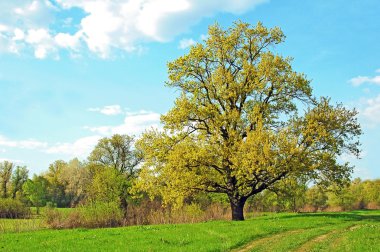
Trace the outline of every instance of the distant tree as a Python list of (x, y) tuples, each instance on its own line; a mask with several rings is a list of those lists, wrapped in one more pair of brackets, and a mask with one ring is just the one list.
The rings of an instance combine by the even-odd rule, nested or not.
[(27, 198), (32, 204), (34, 206), (37, 208), (37, 214), (39, 214), (39, 208), (46, 205), (47, 200), (48, 201), (49, 197), (48, 193), (49, 181), (45, 178), (42, 176), (33, 175), (33, 179), (29, 179), (23, 186), (23, 190)]
[(364, 209), (366, 205), (366, 196), (365, 194), (363, 181), (359, 178), (355, 178), (351, 183), (349, 186), (349, 190), (354, 199), (353, 209)]
[(28, 179), (28, 174), (29, 172), (26, 166), (17, 166), (14, 171), (11, 179), (12, 191), (12, 198), (15, 199), (18, 193), (22, 194), (22, 189), (23, 185)]
[(314, 211), (326, 209), (328, 202), (328, 197), (326, 189), (322, 186), (315, 185), (310, 188), (307, 191), (305, 195), (306, 199), (306, 203), (310, 206), (313, 207)]
[(99, 201), (108, 203), (112, 202), (116, 202), (120, 201), (120, 198), (123, 193), (124, 187), (124, 183), (126, 183), (125, 177), (121, 175), (118, 171), (113, 168), (108, 167), (101, 170), (96, 173), (89, 188), (88, 193), (89, 199), (95, 202)]
[(67, 184), (63, 177), (62, 177), (68, 165), (65, 161), (61, 160), (57, 160), (50, 164), (47, 173), (43, 176), (48, 180), (49, 184), (48, 188), (51, 202), (55, 204), (56, 206), (61, 207), (66, 207), (69, 205), (69, 201), (66, 197), (65, 193), (65, 189)]
[(265, 190), (261, 192), (248, 199), (247, 202), (251, 210), (257, 211), (260, 212), (277, 212), (285, 209), (281, 209), (281, 205), (278, 198), (278, 194), (277, 196), (273, 191)]
[(161, 195), (166, 203), (182, 204), (183, 199), (194, 193), (201, 191), (227, 194), (229, 198), (233, 220), (244, 220), (243, 209), (248, 198), (257, 194), (286, 178), (306, 175), (315, 180), (327, 179), (339, 181), (348, 177), (352, 169), (348, 164), (341, 164), (336, 160), (344, 151), (358, 156), (359, 151), (357, 138), (362, 133), (356, 118), (357, 111), (352, 111), (340, 105), (332, 105), (329, 99), (323, 97), (318, 99), (313, 96), (310, 82), (303, 74), (295, 72), (291, 66), (291, 59), (283, 57), (271, 51), (274, 46), (284, 41), (285, 36), (279, 28), (267, 29), (259, 23), (255, 28), (246, 23), (237, 22), (229, 30), (224, 30), (217, 25), (211, 26), (206, 40), (191, 47), (190, 52), (168, 64), (169, 80), (166, 85), (177, 89), (181, 92), (172, 109), (165, 115), (160, 118), (165, 131), (153, 130), (144, 134), (138, 145), (144, 156), (144, 165), (140, 174), (139, 187), (154, 195)]
[(124, 174), (128, 177), (133, 177), (136, 173), (136, 169), (137, 165), (141, 162), (141, 158), (137, 155), (136, 150), (133, 149), (133, 144), (134, 140), (132, 136), (116, 134), (109, 138), (107, 137), (100, 139), (98, 143), (94, 149), (91, 153), (89, 157), (89, 161), (98, 165), (103, 166), (112, 167), (121, 173)]
[(7, 161), (4, 161), (0, 163), (0, 172), (1, 190), (1, 194), (3, 198), (6, 198), (8, 195), (8, 188), (11, 178), (14, 166), (15, 165), (11, 162)]
[(375, 179), (377, 180), (367, 180), (363, 182), (363, 191), (365, 202), (368, 208), (380, 208), (380, 179)]
[(341, 186), (337, 187), (336, 185), (332, 185), (327, 193), (328, 201), (327, 199), (327, 204), (331, 207), (339, 207), (341, 211), (342, 210), (352, 210), (354, 205), (355, 199), (351, 192), (349, 188), (349, 186), (339, 187)]
[(268, 189), (273, 191), (277, 196), (278, 203), (282, 205), (284, 210), (289, 210), (294, 212), (298, 212), (304, 205), (306, 200), (305, 196), (307, 189), (307, 184), (308, 178), (304, 176), (302, 177), (290, 177), (282, 180), (273, 186)]
[(105, 169), (112, 168), (123, 178), (122, 184), (120, 185), (122, 189), (119, 196), (120, 206), (124, 211), (124, 215), (126, 216), (128, 204), (127, 200), (132, 182), (137, 177), (137, 168), (141, 161), (141, 157), (133, 147), (134, 140), (132, 136), (116, 134), (109, 138), (102, 138), (95, 147), (88, 158), (91, 165), (98, 168), (98, 173)]
[(86, 190), (91, 182), (91, 178), (89, 168), (86, 164), (80, 161), (76, 157), (67, 163), (67, 165), (61, 174), (61, 180), (64, 181), (65, 187), (65, 193), (67, 201), (70, 204), (67, 206), (75, 206), (79, 203), (86, 198), (87, 192)]

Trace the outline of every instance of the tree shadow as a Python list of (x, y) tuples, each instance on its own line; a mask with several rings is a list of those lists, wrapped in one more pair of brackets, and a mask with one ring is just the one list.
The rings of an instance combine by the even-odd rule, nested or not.
[(361, 210), (363, 211), (341, 212), (329, 212), (307, 213), (300, 213), (292, 215), (289, 215), (279, 216), (275, 218), (284, 219), (290, 219), (294, 218), (295, 219), (299, 218), (312, 217), (323, 217), (337, 219), (345, 219), (348, 221), (367, 221), (380, 222), (380, 211), (376, 210)]

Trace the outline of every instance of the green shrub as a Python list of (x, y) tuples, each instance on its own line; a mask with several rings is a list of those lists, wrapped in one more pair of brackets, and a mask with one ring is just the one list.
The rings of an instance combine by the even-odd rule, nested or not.
[(23, 204), (23, 203), (18, 200), (9, 198), (0, 198), (0, 218), (13, 218), (11, 219), (20, 218), (26, 218), (30, 216), (30, 209), (24, 205)]

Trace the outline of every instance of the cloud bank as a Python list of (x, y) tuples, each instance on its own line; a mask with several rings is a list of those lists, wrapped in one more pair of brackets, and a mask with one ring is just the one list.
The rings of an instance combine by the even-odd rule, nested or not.
[(380, 124), (380, 93), (377, 97), (366, 99), (364, 102), (364, 108), (360, 111), (363, 116), (369, 121), (372, 126)]
[[(84, 129), (88, 131), (89, 136), (82, 137), (70, 142), (66, 142), (48, 143), (32, 139), (22, 140), (13, 140), (1, 135), (0, 136), (0, 153), (6, 152), (11, 149), (24, 149), (38, 151), (48, 154), (59, 154), (66, 158), (72, 158), (76, 157), (81, 158), (86, 158), (90, 153), (98, 142), (103, 137), (108, 137), (114, 134), (125, 134), (137, 136), (144, 132), (146, 130), (152, 128), (160, 128), (160, 114), (153, 112), (142, 110), (135, 112), (130, 112), (124, 113), (125, 117), (122, 123), (115, 125), (94, 126), (96, 127), (85, 126)], [(122, 113), (121, 106), (119, 105), (112, 105), (101, 108), (96, 108), (95, 111), (108, 115), (112, 115), (116, 113)], [(4, 158), (0, 157), (0, 161)]]
[(112, 115), (118, 115), (123, 113), (123, 111), (120, 105), (110, 105), (100, 108), (90, 108), (87, 110), (94, 112), (98, 112), (102, 114), (111, 116)]
[(118, 50), (129, 52), (141, 49), (142, 43), (151, 41), (162, 42), (170, 41), (175, 37), (187, 31), (204, 18), (213, 16), (219, 13), (229, 13), (237, 15), (244, 13), (269, 0), (210, 0), (206, 1), (196, 0), (54, 0), (14, 0), (14, 1), (0, 1), (0, 52), (20, 54), (26, 51), (32, 51), (36, 58), (43, 59), (49, 56), (58, 58), (60, 50), (65, 49), (76, 55), (81, 50), (86, 49), (102, 58), (110, 57), (113, 51)]
[[(375, 127), (380, 124), (380, 93), (374, 97), (370, 97), (362, 98), (358, 103), (359, 110), (361, 118), (364, 119), (364, 125), (371, 128)], [(368, 77), (370, 76), (358, 76), (353, 78), (348, 81), (350, 83), (354, 86), (360, 86), (365, 84), (380, 85), (380, 76)], [(367, 87), (364, 91), (367, 93), (371, 92)], [(380, 73), (380, 69), (378, 69), (374, 72)]]
[[(363, 84), (371, 84), (380, 85), (380, 75), (377, 75), (373, 77), (365, 76), (358, 76), (353, 78), (349, 80), (349, 84), (350, 83), (354, 86), (359, 86)], [(380, 73), (380, 69), (378, 69), (374, 72), (379, 73)]]

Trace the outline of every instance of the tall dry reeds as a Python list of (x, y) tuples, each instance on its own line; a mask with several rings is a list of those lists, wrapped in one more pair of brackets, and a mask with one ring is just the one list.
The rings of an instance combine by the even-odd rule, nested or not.
[(134, 205), (129, 207), (126, 222), (127, 225), (135, 225), (158, 224), (188, 223), (192, 223), (204, 221), (226, 219), (230, 219), (230, 209), (220, 204), (216, 203), (211, 204), (205, 208), (202, 208), (199, 204), (193, 203), (185, 205), (179, 209), (174, 209), (170, 207), (163, 207), (160, 201), (145, 201), (138, 205)]
[(58, 229), (65, 228), (77, 228), (81, 227), (88, 228), (113, 227), (121, 226), (123, 223), (123, 214), (119, 207), (117, 203), (111, 202), (92, 202), (92, 203), (82, 206), (76, 208), (68, 212), (64, 212), (54, 208), (47, 209), (45, 212), (45, 218), (46, 222), (49, 227)]
[(173, 209), (169, 207), (163, 207), (159, 201), (150, 201), (146, 200), (137, 205), (132, 205), (128, 207), (128, 212), (127, 217), (123, 220), (123, 214), (117, 203), (110, 203), (96, 202), (75, 208), (70, 211), (62, 211), (52, 208), (45, 210), (45, 221), (49, 227), (58, 229), (65, 228), (77, 228), (81, 227), (88, 228), (113, 227), (127, 225), (169, 224), (178, 223), (192, 223), (204, 221), (226, 219), (230, 219), (230, 209), (216, 203), (210, 205), (206, 208), (202, 209), (199, 204), (194, 203), (186, 205), (179, 209)]

